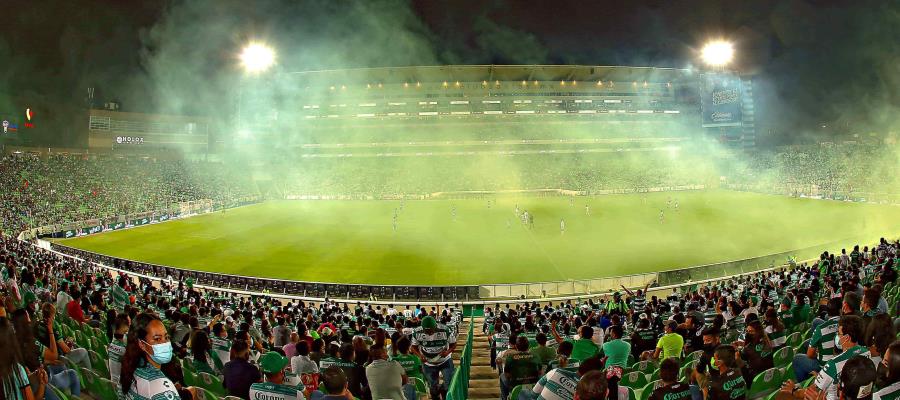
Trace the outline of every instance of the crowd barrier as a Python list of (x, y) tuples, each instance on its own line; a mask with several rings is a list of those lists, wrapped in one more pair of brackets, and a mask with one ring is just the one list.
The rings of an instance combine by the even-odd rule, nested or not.
[(471, 365), (472, 357), (472, 352), (474, 332), (474, 315), (470, 315), (468, 333), (465, 348), (459, 362), (459, 368), (456, 370), (448, 388), (447, 400), (466, 400), (468, 395), (468, 388)]

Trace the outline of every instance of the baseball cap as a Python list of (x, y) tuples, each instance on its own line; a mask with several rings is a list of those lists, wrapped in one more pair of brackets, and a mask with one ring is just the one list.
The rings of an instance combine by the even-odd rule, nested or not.
[(259, 363), (263, 372), (273, 374), (280, 372), (291, 362), (285, 357), (274, 351), (269, 351), (259, 358)]
[(422, 321), (421, 326), (422, 324), (422, 328), (427, 329), (432, 329), (438, 327), (434, 318), (430, 316), (426, 316)]

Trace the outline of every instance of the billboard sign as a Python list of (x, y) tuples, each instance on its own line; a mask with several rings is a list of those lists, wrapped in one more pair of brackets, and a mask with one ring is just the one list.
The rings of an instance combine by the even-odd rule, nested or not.
[(706, 74), (701, 81), (701, 106), (703, 119), (701, 124), (705, 128), (715, 127), (742, 126), (742, 90), (740, 77), (729, 74)]

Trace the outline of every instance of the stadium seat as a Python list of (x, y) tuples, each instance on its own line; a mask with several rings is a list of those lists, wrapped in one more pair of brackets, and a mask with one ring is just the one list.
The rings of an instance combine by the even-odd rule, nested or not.
[(411, 379), (414, 384), (418, 398), (423, 398), (430, 393), (424, 381), (420, 378), (416, 377), (412, 377)]
[(781, 383), (782, 374), (780, 370), (776, 368), (770, 368), (754, 377), (752, 384), (747, 394), (747, 399), (755, 399), (764, 398), (774, 391), (778, 390)]
[(794, 348), (790, 346), (785, 346), (778, 350), (773, 354), (773, 362), (776, 367), (783, 367), (791, 363), (795, 354)]
[(103, 357), (97, 352), (92, 350), (88, 350), (89, 357), (93, 368), (101, 377), (109, 377), (110, 375), (106, 362), (107, 362), (108, 357)]
[(690, 363), (696, 360), (699, 360), (703, 354), (703, 350), (698, 350), (691, 353), (685, 357), (682, 361), (682, 366), (685, 366)]
[(646, 360), (644, 361), (637, 362), (631, 366), (630, 370), (634, 371), (638, 371), (647, 374), (653, 373), (651, 372), (658, 367), (658, 363), (654, 360)]
[(205, 372), (201, 372), (197, 375), (200, 388), (201, 387), (210, 390), (214, 394), (220, 396), (224, 396), (226, 392), (221, 380), (217, 377)]
[(522, 384), (514, 387), (510, 392), (508, 396), (508, 400), (517, 400), (521, 391), (526, 390), (530, 391), (533, 386), (532, 384)]
[(795, 332), (791, 334), (786, 338), (786, 346), (793, 347), (791, 348), (796, 348), (803, 342), (803, 338), (801, 333), (797, 332)]
[(699, 360), (695, 360), (686, 364), (681, 368), (680, 373), (680, 380), (685, 382), (689, 382), (691, 375), (693, 371), (699, 363)]
[(650, 396), (655, 389), (662, 385), (662, 380), (654, 380), (643, 387), (640, 394), (640, 400), (649, 400)]
[(47, 384), (47, 387), (54, 392), (55, 395), (61, 400), (70, 400), (70, 397), (63, 391), (59, 389), (52, 385)]
[(626, 387), (628, 391), (628, 399), (631, 400), (636, 400), (636, 394), (635, 389), (634, 389), (630, 387)]
[(218, 396), (209, 390), (204, 388), (197, 388), (196, 392), (197, 396), (197, 400), (219, 400), (220, 396)]
[(188, 371), (183, 371), (184, 378), (186, 386), (199, 386), (202, 384), (201, 383), (196, 373)]
[(100, 382), (101, 376), (96, 372), (92, 370), (85, 368), (81, 368), (80, 372), (83, 379), (84, 385), (81, 387), (84, 391), (95, 394), (99, 394), (101, 391)]
[(118, 397), (116, 386), (111, 380), (104, 378), (100, 378), (98, 381), (98, 392), (99, 398), (104, 399), (114, 399)]
[(648, 379), (646, 375), (639, 371), (634, 371), (623, 375), (619, 383), (621, 385), (626, 386), (632, 388), (642, 388), (648, 383)]

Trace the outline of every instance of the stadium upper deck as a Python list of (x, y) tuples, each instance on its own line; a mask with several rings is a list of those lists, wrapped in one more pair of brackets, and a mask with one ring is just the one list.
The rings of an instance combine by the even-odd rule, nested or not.
[[(489, 135), (492, 140), (504, 132), (520, 132), (524, 124), (562, 123), (567, 126), (531, 128), (525, 139), (547, 137), (546, 130), (564, 132), (570, 129), (569, 123), (585, 124), (600, 137), (605, 130), (603, 124), (618, 132), (665, 132), (685, 135), (699, 131), (699, 111), (698, 78), (691, 70), (644, 67), (568, 66), (498, 66), (486, 65), (373, 68), (286, 73), (251, 78), (243, 84), (239, 117), (240, 130), (249, 136), (277, 132), (279, 137), (301, 136), (294, 144), (405, 140), (422, 132), (434, 139), (451, 139), (461, 130)], [(450, 132), (443, 132), (450, 123)]]

